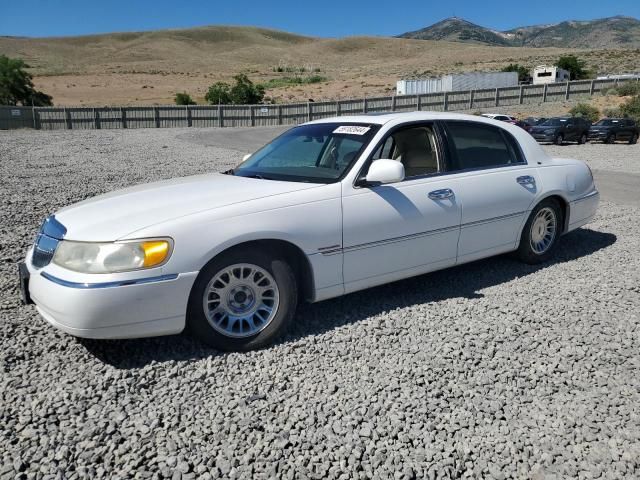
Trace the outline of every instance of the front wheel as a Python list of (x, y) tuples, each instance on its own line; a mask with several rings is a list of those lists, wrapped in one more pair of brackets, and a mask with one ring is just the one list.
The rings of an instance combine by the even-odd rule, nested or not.
[(639, 136), (637, 135), (639, 134), (633, 134), (628, 143), (632, 145), (637, 144)]
[(517, 256), (524, 262), (530, 264), (538, 264), (549, 260), (558, 238), (561, 232), (562, 218), (562, 210), (556, 201), (552, 199), (548, 199), (543, 201), (536, 206), (531, 213), (526, 223), (522, 233), (519, 247), (517, 251)]
[(564, 138), (562, 134), (560, 134), (556, 136), (554, 141), (555, 145), (557, 145), (559, 146), (563, 144), (564, 140)]
[(298, 297), (296, 279), (292, 269), (284, 259), (251, 249), (238, 249), (216, 258), (204, 267), (193, 286), (189, 300), (187, 316), (188, 328), (197, 338), (218, 349), (229, 351), (242, 351), (260, 348), (272, 343), (283, 334), (294, 315)]
[(605, 144), (613, 144), (615, 141), (615, 136), (611, 134), (607, 136), (605, 140)]
[(583, 133), (580, 137), (578, 141), (578, 144), (582, 145), (587, 143), (587, 135)]

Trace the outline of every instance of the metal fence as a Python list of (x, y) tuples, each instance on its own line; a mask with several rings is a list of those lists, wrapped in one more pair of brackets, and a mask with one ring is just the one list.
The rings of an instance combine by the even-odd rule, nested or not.
[(430, 111), (460, 111), (567, 100), (577, 98), (588, 97), (627, 82), (637, 82), (639, 79), (603, 79), (576, 81), (543, 85), (526, 85), (491, 89), (423, 94), (288, 104), (265, 105), (149, 106), (115, 107), (26, 107), (0, 106), (0, 129), (32, 128), (45, 130), (68, 129), (109, 129), (140, 128), (261, 126), (295, 124), (333, 116), (387, 112)]

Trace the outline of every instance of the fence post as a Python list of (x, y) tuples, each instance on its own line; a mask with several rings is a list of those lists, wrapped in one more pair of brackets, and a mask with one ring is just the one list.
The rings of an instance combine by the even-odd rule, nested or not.
[(570, 81), (567, 81), (566, 85), (565, 94), (565, 100), (568, 100), (570, 95)]
[(595, 80), (592, 80), (590, 86), (590, 96), (592, 96), (594, 95), (595, 87)]
[(255, 106), (252, 105), (248, 108), (250, 108), (250, 124), (252, 127), (255, 126)]
[(548, 84), (544, 84), (543, 93), (543, 103), (547, 102)]
[(449, 102), (448, 97), (448, 92), (444, 92), (443, 103), (443, 111), (448, 111), (448, 106)]
[(337, 102), (336, 100), (336, 116), (341, 116), (341, 107), (339, 99)]
[(126, 108), (122, 107), (120, 108), (121, 114), (121, 120), (123, 130), (128, 128), (127, 119), (127, 113)]
[(499, 88), (496, 88), (495, 91), (495, 106), (498, 107), (499, 105), (500, 100), (499, 93)]
[(93, 108), (93, 113), (94, 129), (100, 129), (101, 125), (100, 127), (99, 111), (95, 108)]
[(72, 125), (70, 112), (64, 106), (64, 114), (66, 126), (67, 129), (72, 129)]
[(475, 94), (475, 90), (471, 90), (470, 92), (469, 109), (470, 110), (472, 110), (474, 106)]
[(368, 106), (367, 99), (368, 98), (364, 97), (363, 102), (363, 113), (365, 113), (365, 115), (368, 111)]
[(524, 86), (522, 85), (520, 86), (519, 97), (519, 104), (521, 105), (523, 104), (524, 92)]
[(394, 95), (392, 97), (392, 101), (391, 110), (393, 113), (396, 109), (396, 96)]
[(155, 126), (156, 128), (160, 128), (160, 122), (159, 109), (158, 107), (154, 107), (154, 116)]
[(282, 125), (283, 123), (283, 115), (282, 106), (280, 105), (278, 105), (277, 109), (278, 125)]
[(186, 105), (186, 113), (187, 125), (188, 127), (192, 127), (192, 114), (191, 109), (189, 105)]
[(311, 102), (307, 102), (307, 121), (311, 121), (312, 117)]
[(416, 103), (417, 111), (421, 111), (422, 107), (421, 101), (421, 97), (420, 94), (418, 94), (416, 99)]
[(219, 127), (223, 127), (224, 125), (223, 112), (223, 108), (221, 104), (218, 104), (218, 125)]

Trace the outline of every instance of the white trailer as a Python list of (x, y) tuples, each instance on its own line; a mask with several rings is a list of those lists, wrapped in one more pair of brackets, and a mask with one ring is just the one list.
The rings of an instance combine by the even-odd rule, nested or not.
[(397, 95), (405, 95), (461, 91), (488, 89), (518, 86), (518, 74), (515, 72), (474, 72), (476, 73), (454, 74), (448, 75), (438, 78), (415, 79), (409, 80), (401, 80), (397, 81), (396, 91)]
[(533, 84), (536, 85), (557, 83), (569, 81), (570, 79), (570, 72), (556, 66), (551, 66), (541, 65), (534, 68), (533, 75)]

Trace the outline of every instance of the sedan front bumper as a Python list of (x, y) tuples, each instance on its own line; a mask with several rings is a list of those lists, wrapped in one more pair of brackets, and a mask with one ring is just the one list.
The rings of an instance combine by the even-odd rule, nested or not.
[(555, 134), (532, 133), (531, 133), (532, 136), (536, 141), (541, 142), (554, 142), (555, 138)]
[(103, 339), (114, 339), (144, 337), (175, 334), (184, 330), (188, 298), (198, 272), (173, 275), (167, 275), (131, 281), (96, 283), (70, 282), (47, 273), (45, 269), (37, 270), (31, 265), (29, 255), (25, 264), (29, 271), (28, 292), (40, 315), (53, 326), (76, 337)]

